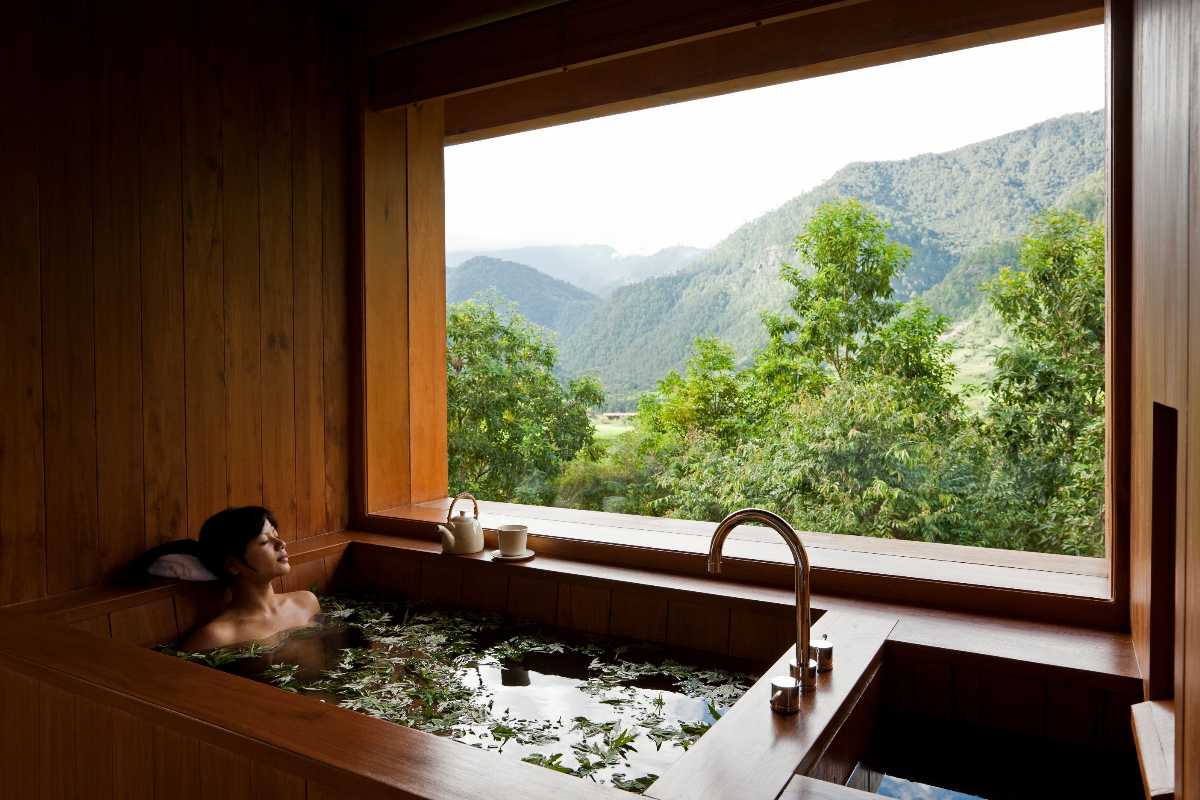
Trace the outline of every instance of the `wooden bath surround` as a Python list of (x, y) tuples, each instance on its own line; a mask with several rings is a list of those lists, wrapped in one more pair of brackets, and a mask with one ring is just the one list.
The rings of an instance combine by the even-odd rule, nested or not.
[[(11, 607), (0, 613), (0, 768), (3, 797), (521, 797), (620, 797), (616, 790), (519, 762), (150, 651), (148, 647), (174, 640), (221, 602), (206, 585), (162, 582), (143, 587), (87, 590)], [(768, 711), (763, 680), (648, 791), (659, 800), (698, 797), (855, 797), (857, 792), (810, 778), (843, 782), (857, 762), (864, 736), (860, 708), (918, 708), (946, 721), (977, 722), (1111, 754), (1130, 754), (1129, 707), (1141, 698), (1141, 681), (1128, 635), (814, 595), (815, 629), (836, 641), (837, 665), (797, 717), (777, 717)], [(783, 672), (792, 638), (792, 594), (782, 589), (542, 557), (523, 564), (494, 564), (485, 556), (447, 557), (429, 540), (352, 532), (326, 535), (291, 545), (293, 569), (280, 588), (345, 589), (499, 611), (568, 629), (661, 642), (679, 648), (775, 664), (762, 674)]]

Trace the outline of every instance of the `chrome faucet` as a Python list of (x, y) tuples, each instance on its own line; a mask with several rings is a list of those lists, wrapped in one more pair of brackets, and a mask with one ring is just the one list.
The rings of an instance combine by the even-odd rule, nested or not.
[(708, 573), (720, 574), (723, 543), (731, 531), (744, 522), (760, 522), (778, 532), (788, 546), (795, 562), (796, 628), (796, 650), (790, 665), (792, 678), (798, 681), (800, 693), (815, 690), (817, 665), (810, 655), (811, 620), (810, 615), (810, 562), (805, 548), (794, 528), (777, 514), (758, 508), (746, 508), (728, 514), (718, 525), (712, 537), (707, 564)]

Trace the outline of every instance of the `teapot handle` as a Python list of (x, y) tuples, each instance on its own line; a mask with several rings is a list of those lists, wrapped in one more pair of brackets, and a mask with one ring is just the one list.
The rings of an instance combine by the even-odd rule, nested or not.
[(461, 498), (469, 498), (473, 504), (474, 518), (478, 520), (479, 512), (478, 502), (474, 496), (466, 491), (455, 496), (448, 510), (447, 519), (447, 524), (450, 524), (453, 518), (453, 512), (454, 506)]

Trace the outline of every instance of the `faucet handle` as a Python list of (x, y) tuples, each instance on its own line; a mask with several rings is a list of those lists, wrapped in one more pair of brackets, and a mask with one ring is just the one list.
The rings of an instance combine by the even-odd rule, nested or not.
[[(799, 666), (794, 654), (789, 660), (789, 672), (791, 676), (800, 682), (802, 692), (810, 691), (815, 688), (815, 676), (818, 670), (818, 662), (810, 657), (807, 661), (807, 674), (813, 680), (805, 681), (805, 676), (801, 674)], [(810, 645), (810, 652), (812, 648)]]
[(810, 657), (815, 660), (817, 672), (827, 672), (833, 670), (833, 643), (828, 639), (828, 634), (824, 634), (821, 639), (811, 643), (810, 648)]

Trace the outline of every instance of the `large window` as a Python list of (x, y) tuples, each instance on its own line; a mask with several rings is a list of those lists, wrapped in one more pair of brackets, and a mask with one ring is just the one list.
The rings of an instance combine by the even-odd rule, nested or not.
[(824, 533), (1090, 557), (1105, 555), (1105, 76), (1103, 29), (1086, 28), (449, 147), (446, 151), (448, 431), (450, 492), (471, 491), (482, 499), (687, 520), (715, 520), (739, 506), (760, 505), (778, 511), (800, 529)]

